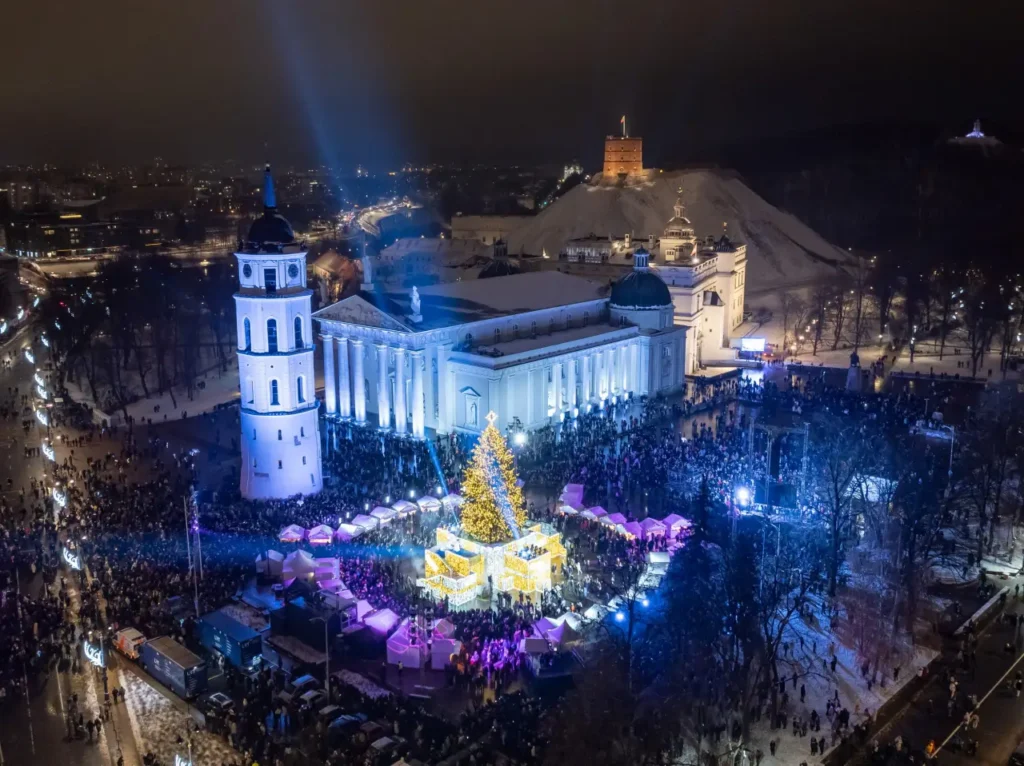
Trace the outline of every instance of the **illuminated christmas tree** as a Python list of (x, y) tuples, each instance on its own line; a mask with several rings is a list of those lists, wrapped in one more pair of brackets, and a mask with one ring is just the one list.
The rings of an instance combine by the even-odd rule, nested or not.
[(465, 500), (461, 512), (462, 527), (466, 534), (483, 543), (498, 543), (520, 538), (527, 521), (522, 491), (517, 484), (513, 458), (504, 439), (494, 425), (495, 416), (493, 412), (487, 416), (488, 426), (484, 429), (474, 450), (471, 463), (466, 469), (462, 486), (462, 494)]

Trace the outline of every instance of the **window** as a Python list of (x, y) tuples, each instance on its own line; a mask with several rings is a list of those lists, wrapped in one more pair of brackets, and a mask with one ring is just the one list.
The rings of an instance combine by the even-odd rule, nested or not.
[(549, 323), (549, 334), (554, 334), (556, 330), (556, 322), (554, 318), (552, 318)]
[(498, 345), (501, 341), (501, 333), (500, 329), (496, 328), (494, 331), (494, 343)]
[(304, 380), (303, 376), (299, 376), (296, 381), (297, 401), (301, 403), (305, 402), (304, 391)]
[(302, 459), (302, 464), (305, 465), (307, 464), (307, 460), (305, 456), (303, 456)]
[(295, 349), (300, 349), (304, 347), (303, 339), (302, 322), (301, 317), (296, 316), (294, 320), (294, 335)]
[(276, 293), (276, 279), (277, 273), (276, 268), (264, 268), (264, 279), (265, 289), (267, 293)]
[(589, 325), (589, 312), (584, 311), (583, 316), (582, 325), (585, 327)]
[(257, 459), (255, 458), (253, 458), (252, 465), (254, 469), (257, 468)]
[(536, 321), (532, 321), (534, 322), (531, 322), (531, 337), (535, 338), (537, 335), (537, 325)]
[(280, 442), (283, 438), (282, 430), (279, 429), (277, 433), (277, 437)]
[(304, 427), (300, 427), (300, 436), (305, 438)]
[(243, 322), (244, 328), (244, 350), (248, 351), (251, 350), (251, 325), (250, 321), (248, 317), (246, 317)]
[(277, 327), (276, 319), (271, 318), (267, 320), (267, 335), (268, 351), (275, 354), (278, 350)]
[(276, 379), (270, 381), (270, 389), (271, 405), (279, 405), (278, 382)]
[(254, 385), (252, 379), (246, 379), (244, 387), (244, 392), (246, 399), (246, 403), (254, 403)]
[(315, 486), (316, 483), (315, 480), (314, 476), (311, 472), (310, 477), (311, 481), (311, 485)]
[(256, 429), (253, 429), (252, 440), (256, 441), (257, 437)]
[(284, 461), (280, 460), (278, 462), (278, 467), (279, 469), (283, 469), (283, 462)]
[(518, 324), (513, 324), (512, 332), (513, 334), (513, 339), (517, 339), (519, 334), (519, 328)]

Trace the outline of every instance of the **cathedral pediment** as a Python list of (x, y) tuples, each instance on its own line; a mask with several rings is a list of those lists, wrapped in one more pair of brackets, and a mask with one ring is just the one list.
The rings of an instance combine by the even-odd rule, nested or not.
[(313, 315), (317, 320), (335, 321), (350, 324), (402, 332), (411, 332), (410, 328), (382, 310), (374, 306), (358, 295), (354, 295), (318, 311)]

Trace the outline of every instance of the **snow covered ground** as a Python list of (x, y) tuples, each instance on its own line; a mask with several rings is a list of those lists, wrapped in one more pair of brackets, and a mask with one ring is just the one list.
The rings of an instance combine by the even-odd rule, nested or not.
[[(795, 619), (786, 638), (790, 645), (789, 658), (783, 662), (790, 666), (787, 690), (789, 697), (789, 729), (772, 730), (766, 717), (752, 727), (748, 748), (761, 750), (765, 753), (763, 765), (797, 766), (802, 762), (821, 763), (822, 754), (811, 756), (810, 735), (826, 738), (826, 754), (832, 745), (830, 722), (825, 718), (827, 701), (838, 692), (840, 705), (850, 712), (851, 726), (863, 722), (869, 713), (873, 716), (882, 704), (911, 679), (938, 654), (935, 650), (922, 646), (911, 647), (898, 638), (887, 649), (885, 667), (872, 668), (867, 679), (860, 670), (865, 660), (843, 635), (843, 629), (833, 632), (818, 603), (807, 619)], [(821, 718), (821, 731), (809, 733), (807, 737), (794, 736), (792, 732), (792, 717), (798, 716), (807, 721), (815, 709)], [(835, 673), (831, 671), (831, 652), (834, 645), (837, 661)], [(774, 739), (777, 744), (776, 756), (771, 756), (769, 743)], [(805, 702), (800, 702), (800, 685), (806, 688)], [(899, 666), (899, 680), (893, 680), (894, 669)], [(798, 676), (795, 688), (792, 679), (793, 672)]]
[(646, 180), (624, 186), (602, 183), (597, 176), (594, 182), (577, 186), (509, 236), (508, 252), (538, 255), (545, 251), (554, 259), (569, 239), (595, 234), (600, 236), (632, 234), (637, 237), (660, 236), (673, 213), (673, 205), (680, 194), (697, 236), (722, 235), (724, 223), (731, 239), (747, 245), (748, 265), (748, 285), (753, 289), (805, 283), (834, 272), (835, 265), (851, 261), (847, 252), (829, 243), (793, 216), (777, 209), (751, 190), (737, 174), (716, 170), (702, 169), (669, 172), (651, 171)]
[[(239, 397), (237, 359), (233, 359), (226, 372), (222, 373), (218, 370), (211, 370), (199, 378), (205, 385), (204, 389), (195, 391), (191, 401), (184, 386), (175, 387), (173, 400), (170, 392), (140, 399), (128, 405), (128, 414), (138, 421), (151, 420), (155, 423), (181, 419), (185, 413), (192, 417), (212, 411), (219, 405)], [(104, 419), (113, 424), (121, 424), (124, 418), (121, 410), (103, 413), (94, 403), (87, 386), (79, 386), (68, 380), (66, 385), (70, 395), (76, 401), (95, 408), (97, 418)]]
[[(118, 670), (120, 684), (125, 693), (125, 704), (140, 753), (152, 752), (164, 764), (175, 764), (175, 754), (188, 755), (184, 745), (178, 743), (178, 737), (184, 739), (186, 723), (190, 716), (186, 711), (184, 703), (177, 700), (173, 702), (133, 673)], [(192, 738), (192, 762), (197, 765), (208, 764), (235, 763), (238, 759), (238, 755), (223, 738), (204, 731), (198, 731)]]

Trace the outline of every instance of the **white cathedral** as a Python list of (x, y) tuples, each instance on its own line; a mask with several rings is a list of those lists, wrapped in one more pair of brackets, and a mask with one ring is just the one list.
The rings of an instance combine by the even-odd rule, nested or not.
[(311, 291), (306, 288), (305, 251), (286, 220), (276, 212), (272, 180), (267, 170), (264, 215), (252, 225), (237, 254), (241, 287), (236, 295), (242, 431), (241, 493), (254, 500), (317, 493), (322, 486), (311, 319), (317, 323), (323, 347), (325, 416), (424, 439), (428, 432), (481, 432), (491, 411), (500, 430), (513, 426), (529, 430), (564, 421), (616, 401), (683, 390), (695, 354), (686, 346), (689, 331), (720, 346), (742, 313), (744, 253), (731, 247), (700, 248), (680, 210), (659, 243), (662, 265), (655, 269), (644, 246), (630, 253), (634, 267), (611, 286), (557, 271), (530, 272), (395, 291), (374, 287), (367, 270), (361, 292), (310, 314)]

